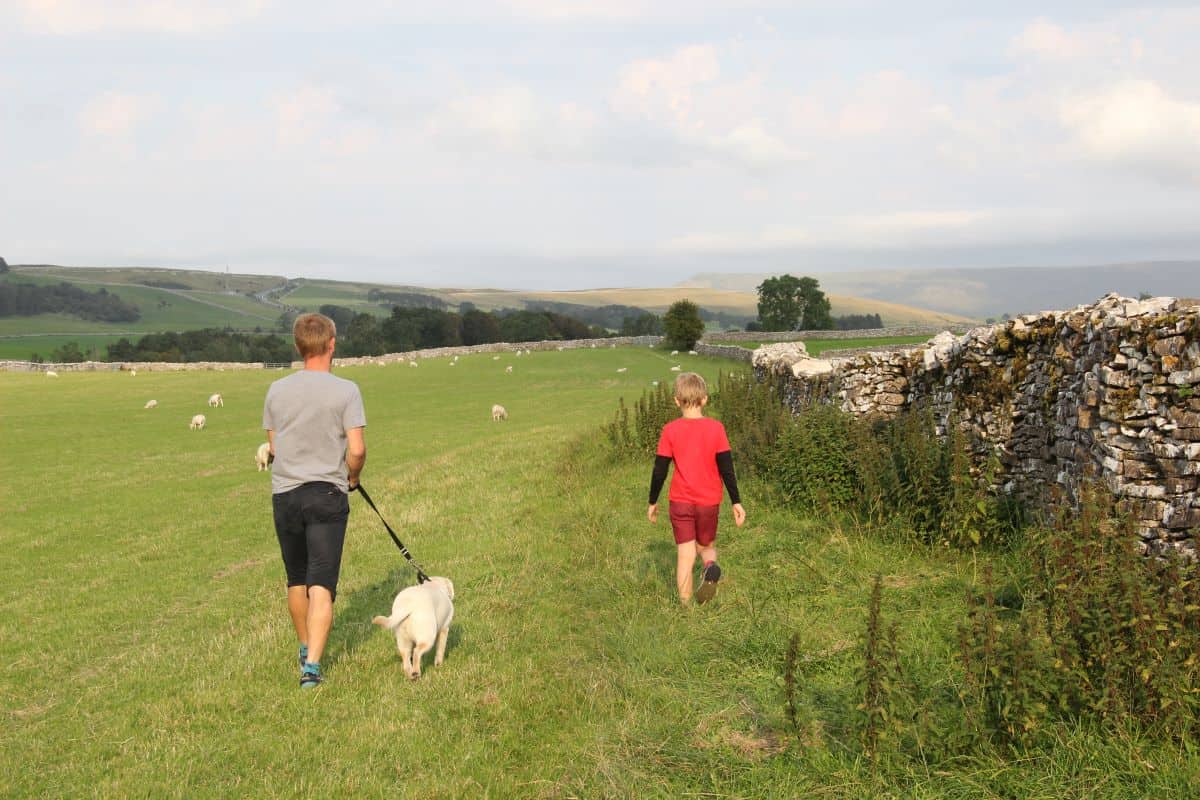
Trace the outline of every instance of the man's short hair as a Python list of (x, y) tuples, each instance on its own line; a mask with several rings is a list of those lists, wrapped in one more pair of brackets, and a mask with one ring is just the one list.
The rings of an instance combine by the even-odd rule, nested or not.
[(708, 396), (706, 384), (702, 376), (696, 373), (686, 372), (678, 375), (675, 381), (674, 390), (674, 396), (684, 407), (699, 407)]
[(322, 355), (327, 351), (330, 342), (336, 335), (336, 326), (333, 320), (319, 313), (302, 314), (295, 320), (293, 331), (295, 346), (301, 357), (306, 358)]

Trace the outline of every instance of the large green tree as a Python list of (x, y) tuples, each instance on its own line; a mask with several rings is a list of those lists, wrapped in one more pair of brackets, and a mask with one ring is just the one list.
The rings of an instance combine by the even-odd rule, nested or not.
[(700, 315), (700, 309), (696, 304), (688, 300), (684, 299), (675, 302), (668, 309), (663, 318), (663, 326), (665, 339), (669, 345), (677, 349), (691, 349), (703, 334), (705, 325)]
[(830, 304), (816, 279), (810, 277), (798, 278), (788, 274), (765, 279), (757, 288), (759, 320), (764, 331), (777, 331), (830, 329), (834, 326)]

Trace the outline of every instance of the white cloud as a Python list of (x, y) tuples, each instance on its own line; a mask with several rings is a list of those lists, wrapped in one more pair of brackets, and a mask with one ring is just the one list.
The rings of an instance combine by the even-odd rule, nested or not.
[[(1028, 25), (1013, 39), (1009, 51), (1017, 55), (1029, 55), (1049, 61), (1074, 61), (1116, 54), (1122, 50), (1122, 37), (1115, 32), (1101, 28), (1068, 30), (1045, 18), (1039, 18)], [(1125, 52), (1140, 56), (1141, 42), (1135, 40)]]
[(1147, 80), (1124, 80), (1108, 88), (1069, 99), (1062, 106), (1061, 119), (1089, 157), (1138, 170), (1167, 183), (1189, 183), (1200, 187), (1200, 103), (1183, 101), (1171, 96), (1157, 83)]
[(134, 132), (136, 128), (148, 119), (158, 104), (157, 98), (116, 92), (108, 92), (90, 100), (80, 112), (78, 117), (79, 125), (86, 134), (113, 137), (124, 137)]
[(224, 28), (254, 19), (269, 5), (270, 0), (16, 0), (18, 18), (25, 29), (35, 33), (59, 35), (81, 35), (111, 32), (152, 32), (182, 34), (200, 33)]
[(622, 69), (619, 84), (612, 97), (612, 106), (618, 113), (668, 121), (678, 126), (701, 127), (704, 121), (693, 117), (694, 91), (699, 85), (716, 80), (721, 72), (715, 49), (711, 44), (682, 47), (666, 59), (645, 59), (632, 62)]

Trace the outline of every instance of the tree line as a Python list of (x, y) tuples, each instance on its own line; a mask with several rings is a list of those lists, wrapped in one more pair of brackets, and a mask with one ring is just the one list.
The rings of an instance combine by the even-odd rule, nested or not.
[(0, 317), (17, 316), (30, 316), (45, 313), (65, 313), (93, 321), (112, 322), (132, 322), (140, 319), (140, 312), (137, 306), (124, 301), (117, 295), (109, 292), (103, 286), (95, 292), (90, 292), (65, 282), (54, 285), (41, 285), (18, 282), (5, 281), (0, 283)]
[(338, 330), (338, 352), (346, 357), (372, 356), (390, 352), (502, 342), (527, 342), (610, 337), (616, 334), (599, 325), (590, 325), (576, 318), (552, 311), (514, 310), (486, 312), (470, 306), (465, 312), (453, 312), (440, 309), (396, 306), (388, 317), (382, 318), (370, 313), (357, 313), (352, 309), (335, 305), (321, 305), (318, 311), (334, 320)]

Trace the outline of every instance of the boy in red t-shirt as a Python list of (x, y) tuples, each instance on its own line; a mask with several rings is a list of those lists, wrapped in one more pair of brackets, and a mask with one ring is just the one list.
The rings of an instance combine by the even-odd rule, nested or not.
[(671, 462), (676, 463), (669, 493), (669, 514), (677, 547), (677, 584), (681, 603), (688, 605), (692, 599), (694, 563), (698, 554), (703, 562), (703, 584), (696, 593), (698, 603), (705, 603), (715, 595), (721, 571), (716, 562), (715, 538), (723, 483), (732, 503), (735, 524), (740, 527), (745, 523), (746, 513), (740, 501), (729, 443), (723, 425), (718, 421), (703, 416), (703, 409), (709, 400), (703, 377), (694, 373), (682, 373), (675, 380), (674, 401), (681, 410), (683, 416), (665, 425), (658, 444), (650, 488), (648, 518), (651, 523), (657, 522), (657, 502)]

